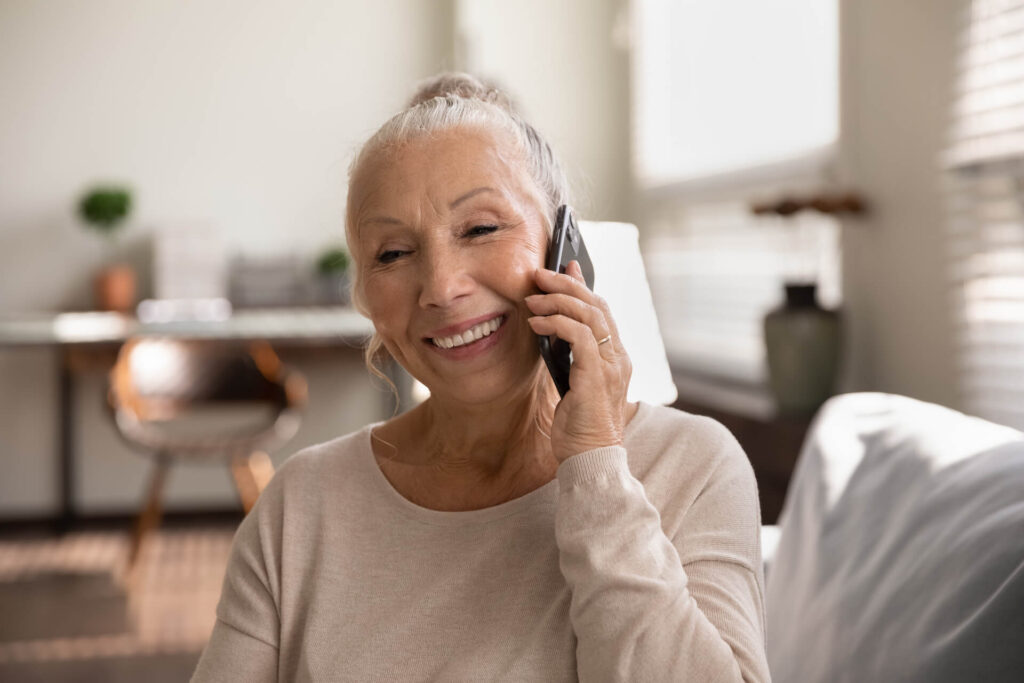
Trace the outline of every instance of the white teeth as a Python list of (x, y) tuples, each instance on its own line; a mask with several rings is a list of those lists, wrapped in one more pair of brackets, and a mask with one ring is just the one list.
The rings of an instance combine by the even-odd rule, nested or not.
[(495, 318), (477, 325), (465, 331), (461, 334), (457, 334), (450, 337), (434, 338), (432, 341), (436, 346), (447, 349), (467, 344), (487, 336), (496, 331), (500, 325), (501, 317), (499, 316)]

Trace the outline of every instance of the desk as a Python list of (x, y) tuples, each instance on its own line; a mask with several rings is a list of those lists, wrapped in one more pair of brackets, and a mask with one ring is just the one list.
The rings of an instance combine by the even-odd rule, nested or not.
[(0, 319), (0, 348), (52, 347), (56, 349), (59, 368), (58, 407), (59, 461), (57, 486), (59, 498), (58, 530), (65, 531), (74, 523), (76, 516), (74, 496), (75, 468), (75, 448), (73, 430), (74, 360), (76, 352), (114, 352), (126, 340), (135, 336), (158, 336), (218, 340), (267, 340), (279, 349), (316, 346), (359, 348), (373, 332), (373, 323), (352, 309), (319, 307), (239, 310), (224, 320), (143, 323), (133, 317), (117, 313), (98, 312), (64, 313)]

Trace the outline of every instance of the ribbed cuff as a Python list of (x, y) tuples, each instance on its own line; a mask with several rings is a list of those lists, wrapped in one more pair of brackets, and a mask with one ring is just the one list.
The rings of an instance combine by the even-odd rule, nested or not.
[(557, 475), (560, 487), (565, 489), (574, 487), (584, 482), (604, 476), (622, 473), (629, 474), (626, 449), (621, 446), (609, 446), (586, 451), (572, 456), (563, 461), (558, 468)]

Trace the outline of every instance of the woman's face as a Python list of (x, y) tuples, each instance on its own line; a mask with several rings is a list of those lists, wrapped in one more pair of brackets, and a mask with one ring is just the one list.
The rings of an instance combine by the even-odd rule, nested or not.
[(529, 326), (524, 297), (537, 291), (532, 273), (543, 264), (548, 238), (545, 204), (513, 144), (483, 131), (462, 128), (410, 141), (363, 166), (352, 187), (354, 237), (367, 310), (389, 353), (436, 396), (477, 403), (520, 393), (535, 381), (539, 360), (536, 337)]

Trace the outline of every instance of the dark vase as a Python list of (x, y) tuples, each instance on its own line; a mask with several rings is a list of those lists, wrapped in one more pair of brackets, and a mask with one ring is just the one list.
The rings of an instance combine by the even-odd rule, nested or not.
[(837, 311), (823, 309), (817, 302), (815, 284), (787, 284), (785, 303), (768, 313), (764, 320), (764, 334), (770, 383), (780, 416), (810, 416), (833, 394), (839, 366), (841, 335), (841, 318)]

